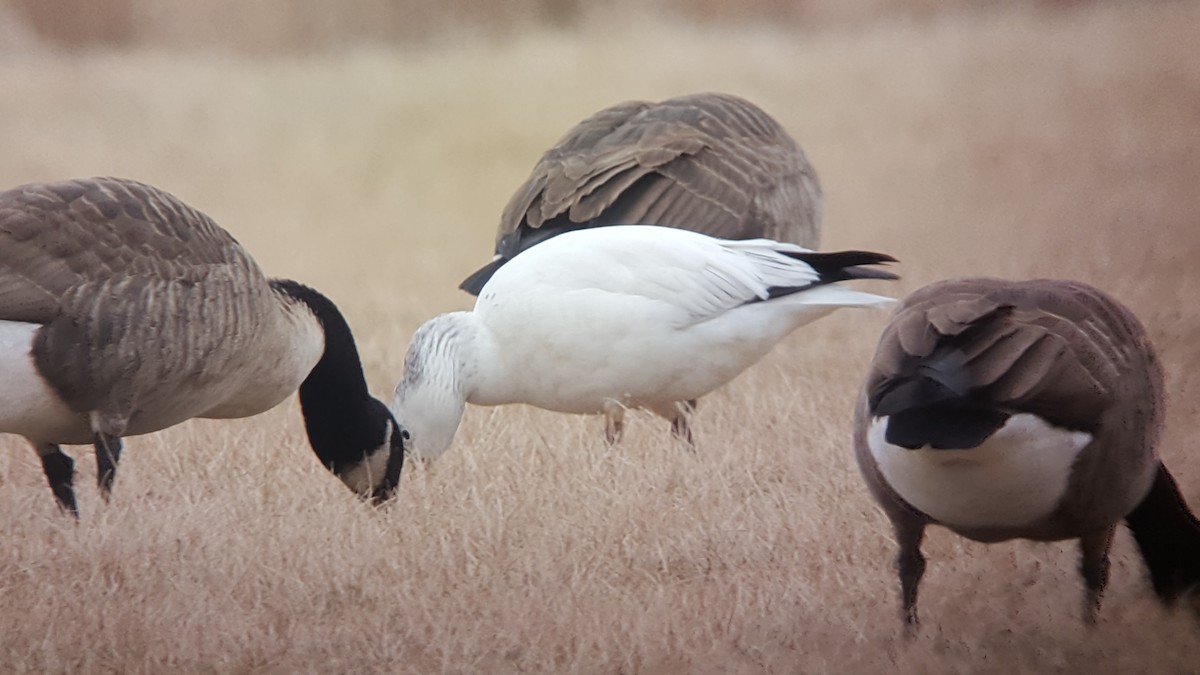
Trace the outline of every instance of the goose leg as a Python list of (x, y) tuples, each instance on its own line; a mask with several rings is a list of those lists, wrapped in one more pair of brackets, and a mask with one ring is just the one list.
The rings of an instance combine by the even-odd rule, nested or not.
[(1109, 573), (1109, 552), (1112, 543), (1115, 527), (1111, 526), (1103, 530), (1080, 537), (1080, 551), (1081, 555), (1080, 570), (1086, 585), (1083, 612), (1083, 621), (1089, 625), (1095, 625), (1103, 592), (1107, 584)]
[(94, 442), (97, 464), (97, 480), (102, 495), (106, 502), (110, 499), (117, 466), (123, 446), (121, 438), (97, 431)]
[(78, 509), (75, 494), (73, 488), (74, 462), (71, 457), (62, 452), (59, 446), (53, 443), (33, 443), (42, 463), (43, 469), (51, 489), (61, 508), (78, 518)]
[(673, 437), (686, 443), (691, 450), (695, 451), (695, 444), (693, 435), (686, 415), (682, 414), (671, 420), (671, 430)]
[(693, 434), (690, 427), (689, 420), (690, 416), (696, 409), (698, 400), (692, 399), (682, 403), (676, 404), (677, 414), (672, 420), (672, 433), (675, 438), (682, 440), (686, 443), (693, 452), (696, 448)]
[(690, 450), (695, 450), (695, 441), (689, 423), (689, 415), (695, 408), (695, 401), (685, 401), (653, 406), (648, 409), (671, 422), (671, 432), (673, 437), (686, 443)]
[(625, 407), (617, 401), (609, 400), (604, 403), (604, 412), (606, 420), (605, 435), (607, 443), (611, 446), (619, 442), (623, 434), (623, 422), (625, 411)]
[(901, 585), (902, 617), (905, 629), (906, 637), (914, 637), (919, 623), (917, 609), (918, 586), (926, 568), (926, 560), (920, 549), (925, 527), (924, 521), (914, 519), (905, 519), (892, 522), (900, 551), (895, 562)]

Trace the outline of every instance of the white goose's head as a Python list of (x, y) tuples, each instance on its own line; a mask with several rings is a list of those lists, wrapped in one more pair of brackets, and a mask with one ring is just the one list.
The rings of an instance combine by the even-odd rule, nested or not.
[(411, 437), (406, 446), (411, 457), (429, 460), (436, 459), (449, 447), (460, 424), (464, 412), (466, 400), (462, 378), (469, 357), (466, 312), (455, 312), (438, 316), (422, 325), (413, 337), (406, 355), (404, 376), (396, 388), (391, 410), (397, 421), (407, 429)]

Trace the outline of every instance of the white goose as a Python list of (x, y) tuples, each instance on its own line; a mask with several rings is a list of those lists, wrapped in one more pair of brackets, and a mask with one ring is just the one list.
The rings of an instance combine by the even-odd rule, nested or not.
[(836, 283), (850, 279), (895, 279), (895, 274), (863, 266), (892, 261), (888, 255), (856, 251), (816, 253), (795, 245), (760, 239), (732, 242), (681, 229), (639, 225), (622, 225), (565, 232), (529, 249), (498, 269), (482, 290), (473, 311), (443, 314), (422, 325), (413, 337), (405, 359), (405, 373), (396, 390), (392, 411), (412, 434), (410, 449), (417, 457), (434, 458), (450, 446), (467, 402), (478, 405), (524, 403), (559, 412), (606, 415), (606, 434), (611, 443), (620, 437), (625, 408), (645, 408), (671, 420), (674, 434), (690, 441), (686, 403), (730, 381), (795, 329), (841, 307), (891, 305), (892, 299), (848, 289)]
[(0, 193), (0, 382), (0, 432), (24, 435), (38, 452), (53, 493), (64, 508), (77, 514), (72, 459), (61, 451), (59, 444), (95, 444), (100, 486), (106, 498), (111, 490), (124, 436), (151, 433), (193, 417), (230, 418), (252, 416), (274, 406), (298, 390), (310, 442), (320, 461), (354, 491), (378, 499), (387, 497), (397, 485), (403, 459), (403, 432), (382, 402), (369, 395), (351, 330), (332, 302), (314, 290), (290, 280), (267, 279), (245, 249), (209, 218), (161, 190), (129, 180), (102, 178), (20, 186)]

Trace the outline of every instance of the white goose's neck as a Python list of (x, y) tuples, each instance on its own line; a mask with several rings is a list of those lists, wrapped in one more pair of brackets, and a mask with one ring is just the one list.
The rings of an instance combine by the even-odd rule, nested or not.
[(488, 381), (485, 373), (490, 366), (492, 353), (490, 336), (474, 314), (469, 312), (455, 312), (441, 315), (423, 324), (413, 336), (406, 355), (404, 376), (396, 389), (392, 410), (398, 422), (410, 431), (413, 454), (419, 457), (434, 458), (448, 448), (461, 421), (466, 402), (475, 398), (475, 392)]

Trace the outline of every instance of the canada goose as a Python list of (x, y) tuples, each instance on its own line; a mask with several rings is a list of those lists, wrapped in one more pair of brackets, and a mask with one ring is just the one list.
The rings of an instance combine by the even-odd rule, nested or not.
[(1108, 554), (1116, 524), (1124, 518), (1138, 543), (1158, 596), (1168, 604), (1200, 583), (1200, 528), (1155, 450), (1163, 414), (1163, 372), (1142, 327), (1130, 311), (1096, 288), (1077, 282), (1044, 279), (1018, 282), (979, 278), (944, 281), (920, 289), (905, 300), (885, 327), (855, 413), (855, 447), (858, 463), (871, 492), (892, 522), (900, 553), (896, 562), (901, 585), (902, 617), (911, 632), (917, 622), (917, 589), (926, 564), (920, 546), (926, 524), (939, 524), (974, 541), (993, 542), (1017, 538), (1045, 541), (1079, 538), (1085, 591), (1083, 619), (1093, 624), (1108, 577)]
[(479, 405), (522, 403), (565, 413), (605, 414), (607, 440), (618, 441), (626, 407), (643, 407), (670, 420), (675, 436), (691, 441), (685, 401), (702, 396), (734, 378), (795, 329), (841, 307), (891, 305), (892, 299), (852, 290), (836, 283), (851, 279), (895, 279), (896, 275), (866, 266), (894, 260), (883, 254), (854, 251), (819, 254), (792, 244), (763, 240), (726, 241), (685, 230), (653, 226), (615, 226), (567, 232), (532, 248), (500, 268), (483, 289), (473, 311), (442, 314), (419, 327), (406, 354), (404, 375), (396, 390), (393, 412), (411, 431), (411, 453), (433, 459), (451, 443), (467, 402)]
[(726, 239), (766, 238), (816, 248), (820, 241), (823, 201), (817, 177), (797, 143), (772, 117), (751, 102), (729, 94), (699, 93), (657, 102), (629, 101), (603, 109), (574, 126), (540, 159), (527, 181), (513, 194), (500, 219), (494, 260), (463, 281), (460, 288), (476, 296), (497, 268), (527, 248), (567, 230), (618, 224), (642, 224), (678, 227)]
[(396, 488), (403, 459), (403, 432), (383, 403), (369, 395), (350, 328), (332, 302), (314, 290), (291, 280), (268, 280), (247, 252), (211, 219), (163, 191), (131, 180), (99, 178), (25, 185), (0, 193), (0, 379), (4, 384), (0, 409), (0, 432), (23, 435), (37, 450), (53, 493), (64, 508), (77, 514), (72, 461), (58, 445), (95, 443), (101, 493), (108, 498), (125, 436), (155, 432), (193, 417), (228, 418), (253, 416), (274, 406), (298, 389), (309, 440), (319, 459), (355, 492), (383, 500)]

